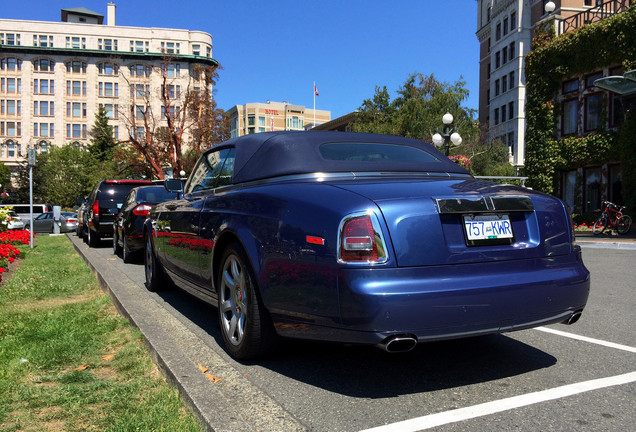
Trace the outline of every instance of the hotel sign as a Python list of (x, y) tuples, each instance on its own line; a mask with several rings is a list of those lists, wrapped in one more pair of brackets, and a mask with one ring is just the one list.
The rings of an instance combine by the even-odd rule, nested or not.
[(279, 111), (277, 110), (269, 109), (265, 109), (265, 114), (279, 115)]

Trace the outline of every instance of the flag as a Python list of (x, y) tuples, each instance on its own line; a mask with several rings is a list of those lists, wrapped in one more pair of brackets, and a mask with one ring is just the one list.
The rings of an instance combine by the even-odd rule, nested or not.
[(314, 90), (315, 96), (319, 96), (319, 94), (316, 86), (314, 83)]

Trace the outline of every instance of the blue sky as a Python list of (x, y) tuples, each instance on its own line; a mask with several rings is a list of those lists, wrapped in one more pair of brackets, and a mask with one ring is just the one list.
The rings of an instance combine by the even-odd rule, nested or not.
[[(313, 84), (315, 80), (320, 95), (316, 99), (316, 108), (330, 110), (334, 118), (357, 109), (366, 98), (372, 97), (376, 86), (386, 85), (392, 95), (411, 73), (435, 74), (438, 80), (450, 82), (463, 78), (471, 95), (465, 105), (476, 110), (478, 106), (478, 72), (479, 46), (476, 36), (476, 0), (323, 0), (311, 2), (306, 0), (224, 0), (114, 0), (117, 7), (116, 24), (122, 26), (163, 27), (205, 31), (213, 36), (213, 56), (223, 67), (214, 95), (220, 108), (228, 109), (234, 105), (255, 102), (284, 101), (313, 108)], [(28, 19), (44, 21), (60, 21), (60, 10), (64, 8), (84, 7), (106, 16), (106, 6), (109, 0), (31, 0), (13, 1), (3, 0), (0, 17), (6, 19)]]

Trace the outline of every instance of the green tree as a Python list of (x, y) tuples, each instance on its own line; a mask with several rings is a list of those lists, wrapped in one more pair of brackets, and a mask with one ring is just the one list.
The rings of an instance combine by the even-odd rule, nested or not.
[(39, 190), (44, 200), (51, 204), (69, 208), (76, 205), (76, 198), (88, 195), (94, 185), (104, 177), (108, 177), (110, 173), (105, 173), (98, 169), (100, 165), (90, 153), (79, 149), (71, 145), (67, 145), (59, 148), (53, 147), (49, 153), (41, 156), (38, 162)]
[(106, 110), (103, 105), (100, 105), (98, 112), (95, 117), (95, 121), (90, 133), (91, 139), (91, 143), (87, 148), (95, 160), (99, 161), (112, 161), (115, 148), (115, 141), (113, 137), (113, 127), (109, 125), (109, 119)]
[(391, 101), (386, 86), (376, 87), (374, 96), (370, 99), (366, 99), (358, 111), (357, 120), (353, 127), (355, 131), (395, 135), (409, 137), (431, 143), (431, 136), (439, 129), (443, 127), (441, 119), (446, 112), (450, 112), (455, 118), (454, 125), (459, 131), (465, 143), (478, 142), (479, 132), (478, 124), (474, 118), (477, 111), (461, 106), (470, 93), (465, 87), (465, 81), (459, 80), (451, 84), (438, 81), (433, 74), (426, 76), (420, 73), (416, 73), (408, 76), (405, 82), (397, 91), (397, 97)]

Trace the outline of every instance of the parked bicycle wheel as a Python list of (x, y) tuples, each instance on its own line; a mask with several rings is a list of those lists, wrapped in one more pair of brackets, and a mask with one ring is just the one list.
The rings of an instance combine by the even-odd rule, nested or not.
[(599, 235), (603, 233), (607, 225), (607, 221), (605, 217), (601, 217), (594, 222), (592, 231), (594, 235)]
[(622, 235), (627, 234), (630, 230), (632, 222), (631, 217), (627, 215), (624, 215), (617, 219), (616, 226), (617, 233)]

